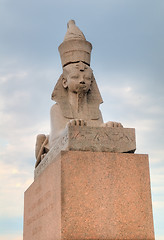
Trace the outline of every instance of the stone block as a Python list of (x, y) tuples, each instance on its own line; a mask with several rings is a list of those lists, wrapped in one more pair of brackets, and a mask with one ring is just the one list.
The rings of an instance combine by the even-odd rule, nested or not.
[(77, 126), (68, 126), (64, 134), (68, 136), (68, 140), (65, 145), (65, 149), (63, 150), (72, 150), (76, 151), (77, 150), (82, 151), (111, 152), (134, 152), (136, 148), (135, 135), (135, 129), (131, 128), (126, 128), (118, 127), (114, 128), (106, 127), (91, 127), (87, 126), (83, 127)]
[(118, 240), (154, 240), (154, 235), (149, 172), (148, 155), (140, 154), (77, 151), (61, 151), (59, 155), (55, 157), (43, 172), (36, 178), (34, 182), (25, 193), (24, 214), (24, 236), (23, 240), (64, 240), (68, 239), (73, 240), (89, 239), (99, 240), (97, 239)]
[(135, 128), (124, 128), (118, 127), (114, 128), (106, 127), (96, 127), (82, 126), (84, 127), (78, 126), (72, 126), (68, 125), (63, 132), (59, 138), (49, 152), (42, 160), (35, 170), (35, 177), (37, 177), (48, 165), (51, 161), (61, 150), (82, 151), (105, 152), (130, 152), (134, 152), (136, 148), (135, 133)]

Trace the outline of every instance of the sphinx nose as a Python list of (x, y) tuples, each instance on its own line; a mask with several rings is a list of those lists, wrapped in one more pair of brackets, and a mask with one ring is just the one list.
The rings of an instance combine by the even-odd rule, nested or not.
[(80, 81), (80, 84), (85, 84), (85, 81)]

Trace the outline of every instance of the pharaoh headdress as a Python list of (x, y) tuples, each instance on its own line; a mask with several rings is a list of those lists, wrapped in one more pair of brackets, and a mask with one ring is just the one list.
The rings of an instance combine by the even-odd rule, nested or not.
[[(64, 39), (63, 43), (59, 46), (58, 51), (59, 49), (62, 65), (63, 68), (69, 64), (75, 63), (78, 62), (82, 62), (90, 66), (90, 59), (92, 47), (91, 43), (87, 41), (84, 35), (76, 25), (74, 20), (70, 20), (67, 25), (67, 32)], [(60, 104), (61, 109), (63, 113), (66, 118), (73, 118), (73, 114), (72, 113), (70, 104), (68, 102), (67, 92), (68, 90), (64, 88), (62, 84), (63, 74), (62, 74), (59, 79), (52, 93), (52, 100), (53, 100)], [(92, 81), (91, 89), (88, 93), (88, 106), (90, 110), (91, 115), (91, 119), (98, 119), (99, 117), (99, 106), (103, 101), (102, 99), (94, 77), (94, 75)]]

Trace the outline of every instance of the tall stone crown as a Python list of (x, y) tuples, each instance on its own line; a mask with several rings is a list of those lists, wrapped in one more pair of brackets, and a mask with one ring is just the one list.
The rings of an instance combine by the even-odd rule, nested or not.
[(90, 66), (90, 58), (92, 47), (91, 43), (87, 41), (84, 35), (76, 25), (74, 20), (70, 20), (67, 25), (67, 32), (64, 39), (63, 43), (59, 46), (58, 51), (59, 49), (62, 65), (63, 67), (71, 63), (81, 61), (85, 63)]

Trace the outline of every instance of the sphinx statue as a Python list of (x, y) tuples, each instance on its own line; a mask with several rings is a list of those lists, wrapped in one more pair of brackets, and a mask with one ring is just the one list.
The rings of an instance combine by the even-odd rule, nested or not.
[(148, 154), (133, 154), (136, 148), (135, 133), (135, 129), (123, 127), (121, 123), (115, 122), (111, 122), (104, 123), (99, 107), (102, 102), (102, 99), (90, 65), (90, 60), (92, 45), (86, 40), (84, 35), (76, 25), (73, 20), (68, 22), (68, 29), (63, 42), (59, 47), (59, 49), (63, 70), (52, 92), (52, 99), (56, 102), (51, 108), (50, 115), (51, 125), (49, 135), (41, 134), (37, 135), (36, 147), (35, 151), (36, 155), (36, 167), (34, 171), (34, 181), (29, 188), (25, 191), (24, 210), (24, 227), (23, 240), (43, 240), (47, 239), (52, 240), (71, 239), (82, 240), (93, 239), (97, 240), (102, 239), (129, 239), (134, 240), (139, 239), (150, 240), (155, 240), (154, 236), (149, 169)]
[(68, 29), (63, 42), (58, 48), (60, 53), (63, 71), (56, 84), (52, 93), (52, 98), (56, 103), (52, 107), (50, 113), (51, 124), (51, 128), (49, 136), (46, 136), (43, 134), (38, 135), (37, 138), (35, 152), (37, 161), (36, 162), (36, 167), (51, 148), (53, 147), (67, 125), (89, 126), (98, 127), (123, 127), (121, 123), (115, 122), (110, 121), (106, 123), (103, 122), (101, 111), (99, 110), (99, 106), (103, 101), (101, 96), (95, 79), (90, 64), (92, 46), (90, 42), (86, 41), (86, 39), (84, 35), (76, 25), (74, 20), (70, 20), (67, 25)]

